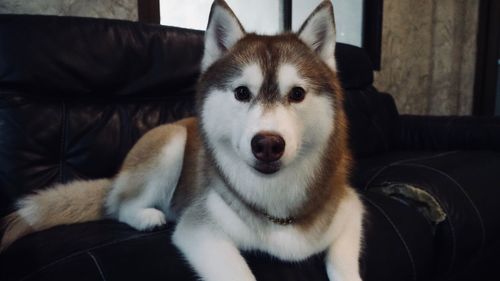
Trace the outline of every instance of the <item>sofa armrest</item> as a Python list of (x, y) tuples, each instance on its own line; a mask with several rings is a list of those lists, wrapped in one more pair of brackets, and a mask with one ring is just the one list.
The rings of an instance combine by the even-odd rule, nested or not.
[(399, 148), (404, 149), (431, 150), (491, 150), (500, 151), (500, 117), (484, 117), (462, 116), (430, 116), (400, 115), (400, 121)]

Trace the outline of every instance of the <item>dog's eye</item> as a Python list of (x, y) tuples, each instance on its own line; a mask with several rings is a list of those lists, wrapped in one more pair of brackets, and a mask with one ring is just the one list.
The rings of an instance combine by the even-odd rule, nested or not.
[(234, 95), (236, 99), (237, 100), (243, 102), (247, 102), (250, 100), (251, 94), (249, 89), (245, 86), (238, 86), (234, 91)]
[(304, 100), (306, 94), (305, 90), (301, 87), (293, 87), (290, 92), (289, 94), (289, 98), (290, 102), (298, 103)]

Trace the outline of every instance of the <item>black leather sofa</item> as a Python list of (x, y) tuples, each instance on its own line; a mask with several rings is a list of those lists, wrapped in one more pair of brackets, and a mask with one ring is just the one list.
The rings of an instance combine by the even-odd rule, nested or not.
[[(203, 32), (122, 21), (63, 17), (12, 15), (1, 15), (0, 20), (0, 216), (14, 210), (14, 201), (21, 196), (55, 183), (79, 179), (110, 177), (115, 173), (127, 152), (139, 137), (152, 127), (193, 114), (193, 96), (202, 49)], [(372, 85), (373, 75), (369, 60), (361, 49), (338, 43), (336, 54), (346, 97), (345, 104), (350, 122), (351, 144), (356, 162), (351, 181), (361, 194), (368, 210), (362, 265), (364, 280), (390, 281), (423, 280), (447, 281), (470, 280), (499, 280), (500, 221), (500, 122), (498, 118), (408, 116), (399, 115), (391, 96), (377, 91)], [(150, 232), (139, 232), (110, 219), (96, 222), (57, 227), (22, 238), (0, 255), (0, 279), (4, 281), (17, 280), (198, 280), (170, 241), (172, 225)], [(262, 253), (243, 253), (259, 280), (316, 281), (327, 280), (321, 254), (301, 263), (283, 262)]]

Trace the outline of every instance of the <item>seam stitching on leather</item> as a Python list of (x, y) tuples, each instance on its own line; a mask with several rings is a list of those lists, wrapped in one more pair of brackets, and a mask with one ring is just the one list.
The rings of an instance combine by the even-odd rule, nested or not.
[(480, 251), (482, 251), (485, 245), (485, 230), (484, 221), (476, 205), (472, 200), (461, 184), (456, 181), (455, 179), (445, 172), (430, 166), (424, 164), (406, 163), (408, 164), (403, 164), (401, 165), (407, 166), (411, 166), (425, 168), (434, 171), (447, 178), (454, 183), (467, 199), (471, 205), (475, 212), (479, 222), (481, 229), (481, 244)]
[(365, 196), (364, 198), (380, 212), (387, 220), (395, 231), (397, 235), (402, 243), (407, 253), (412, 267), (412, 271), (413, 279), (415, 281), (417, 280), (416, 266), (410, 249), (403, 237), (401, 233), (397, 228), (395, 224), (381, 207)]
[(408, 159), (404, 159), (392, 162), (388, 164), (387, 164), (378, 170), (368, 181), (364, 186), (364, 190), (368, 190), (369, 185), (384, 171), (389, 167), (401, 164), (412, 161), (426, 160), (440, 157), (459, 152), (457, 151), (447, 151), (449, 152), (445, 152), (437, 154), (421, 157), (417, 157)]
[(89, 251), (87, 251), (87, 253), (93, 261), (97, 268), (102, 280), (105, 281), (107, 280), (104, 275), (103, 271), (96, 257)]
[(83, 250), (81, 250), (58, 259), (46, 265), (41, 267), (37, 270), (33, 272), (26, 275), (19, 280), (24, 281), (29, 279), (41, 272), (57, 264), (66, 260), (93, 250), (100, 249), (100, 248), (133, 240), (139, 238), (157, 235), (158, 234), (162, 234), (169, 231), (166, 229), (152, 233), (144, 234), (138, 234), (127, 238), (121, 239), (116, 240)]

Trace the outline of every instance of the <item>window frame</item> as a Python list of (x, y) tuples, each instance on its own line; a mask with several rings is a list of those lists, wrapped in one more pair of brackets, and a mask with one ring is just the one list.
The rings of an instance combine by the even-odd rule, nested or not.
[(496, 93), (498, 74), (498, 60), (500, 57), (500, 27), (498, 24), (498, 19), (500, 16), (500, 2), (496, 0), (481, 0), (479, 4), (479, 12), (476, 59), (476, 69), (474, 86), (473, 107), (472, 115), (479, 116), (495, 116), (496, 110)]
[(138, 14), (138, 21), (140, 22), (154, 24), (160, 24), (160, 7), (159, 0), (137, 0)]

